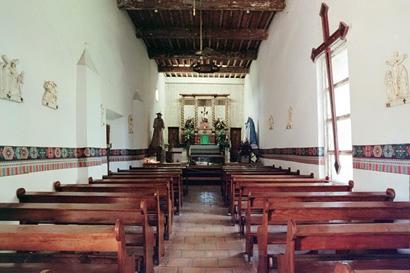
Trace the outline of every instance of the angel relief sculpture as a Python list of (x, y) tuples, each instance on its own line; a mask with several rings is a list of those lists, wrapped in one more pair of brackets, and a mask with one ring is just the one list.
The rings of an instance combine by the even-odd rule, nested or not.
[(58, 109), (58, 102), (57, 85), (55, 82), (51, 81), (45, 81), (43, 86), (44, 88), (44, 92), (42, 100), (42, 104), (45, 106), (53, 109), (56, 110)]
[(407, 68), (405, 67), (404, 62), (408, 57), (406, 54), (400, 55), (399, 52), (395, 52), (391, 60), (390, 60), (385, 63), (389, 66), (389, 69), (386, 73), (385, 78), (385, 83), (387, 90), (387, 94), (388, 100), (386, 104), (387, 107), (390, 107), (408, 103), (410, 101), (410, 97), (409, 80)]
[(19, 61), (18, 59), (9, 60), (6, 55), (2, 55), (0, 62), (0, 99), (4, 99), (20, 103), (23, 102), (22, 93), (22, 89), (24, 82), (24, 72), (18, 73), (17, 69), (17, 65)]

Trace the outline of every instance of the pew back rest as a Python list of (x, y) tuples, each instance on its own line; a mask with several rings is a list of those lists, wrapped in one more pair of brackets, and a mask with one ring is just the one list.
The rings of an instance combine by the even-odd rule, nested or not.
[(410, 202), (392, 202), (389, 201), (385, 202), (289, 202), (271, 204), (268, 211), (264, 210), (264, 215), (267, 213), (269, 224), (285, 223), (290, 220), (296, 221), (310, 221), (314, 222), (321, 221), (383, 221), (406, 220), (410, 220)]
[(410, 245), (410, 225), (407, 223), (382, 223), (360, 224), (326, 224), (298, 225), (291, 219), (288, 223), (287, 240), (287, 251), (304, 250), (341, 250), (364, 249), (389, 249), (408, 248)]
[(118, 273), (126, 273), (130, 267), (129, 265), (134, 259), (129, 257), (126, 253), (125, 248), (125, 239), (124, 228), (121, 221), (117, 220), (115, 225), (107, 226), (82, 226), (72, 225), (68, 226), (64, 225), (0, 225), (0, 250), (23, 251), (64, 251), (87, 252), (116, 252), (118, 261)]
[(145, 207), (145, 201), (141, 200), (139, 205), (132, 208), (128, 206), (127, 208), (113, 207), (112, 205), (96, 204), (90, 206), (86, 204), (53, 203), (0, 203), (0, 221), (18, 221), (31, 224), (46, 223), (71, 224), (91, 224), (106, 225), (115, 224), (117, 220), (121, 220), (121, 222), (128, 225), (143, 226), (147, 226), (147, 211)]

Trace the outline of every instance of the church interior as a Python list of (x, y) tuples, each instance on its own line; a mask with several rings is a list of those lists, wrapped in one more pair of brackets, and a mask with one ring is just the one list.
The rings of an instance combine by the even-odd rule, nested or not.
[(0, 273), (334, 273), (410, 273), (410, 89), (409, 85), (410, 53), (410, 0), (218, 0), (0, 0), (0, 112), (1, 116), (0, 151)]

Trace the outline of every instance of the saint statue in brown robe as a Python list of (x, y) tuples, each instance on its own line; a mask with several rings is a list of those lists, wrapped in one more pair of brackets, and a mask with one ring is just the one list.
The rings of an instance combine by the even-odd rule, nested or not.
[(150, 146), (153, 148), (162, 147), (164, 143), (163, 136), (163, 129), (165, 128), (163, 118), (162, 120), (162, 115), (161, 113), (157, 113), (157, 117), (155, 118), (153, 126), (154, 130), (152, 139), (151, 144)]

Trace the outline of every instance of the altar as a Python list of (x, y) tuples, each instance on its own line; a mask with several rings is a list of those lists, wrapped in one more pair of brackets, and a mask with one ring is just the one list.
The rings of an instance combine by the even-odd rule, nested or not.
[(214, 131), (210, 130), (198, 130), (197, 134), (196, 132), (195, 135), (194, 140), (194, 144), (208, 145), (209, 144), (217, 144), (216, 141), (216, 136)]
[[(201, 145), (218, 144), (217, 135), (222, 129), (228, 138), (229, 131), (229, 95), (225, 94), (180, 94), (181, 112), (180, 116), (182, 132), (182, 139), (192, 138), (190, 142), (192, 144)], [(224, 128), (217, 128), (217, 124), (220, 124), (221, 120), (225, 126)]]
[(219, 165), (224, 163), (224, 156), (225, 148), (224, 146), (229, 138), (229, 95), (225, 94), (180, 94), (181, 112), (180, 116), (182, 132), (182, 138), (189, 149), (188, 155), (191, 165)]

